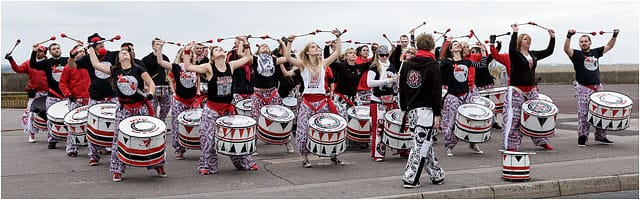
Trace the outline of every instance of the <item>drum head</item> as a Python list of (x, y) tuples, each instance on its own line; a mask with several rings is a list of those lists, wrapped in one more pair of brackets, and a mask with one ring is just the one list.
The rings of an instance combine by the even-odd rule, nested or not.
[(497, 88), (493, 88), (479, 91), (479, 94), (482, 96), (488, 95), (489, 94), (504, 93), (506, 92), (508, 88), (506, 87), (495, 87)]
[(96, 104), (90, 107), (89, 109), (89, 113), (100, 118), (116, 119), (115, 118), (116, 103), (102, 103), (100, 104)]
[(495, 103), (488, 98), (485, 97), (475, 96), (473, 97), (472, 98), (472, 102), (476, 104), (484, 106), (490, 109), (490, 110), (494, 110), (495, 108)]
[(240, 101), (234, 106), (241, 110), (251, 110), (252, 106), (252, 99), (247, 99)]
[(335, 132), (343, 130), (346, 128), (347, 124), (346, 120), (342, 117), (338, 115), (331, 113), (318, 113), (309, 118), (309, 126), (316, 130), (318, 130), (324, 132)]
[(542, 117), (546, 117), (551, 116), (557, 114), (558, 110), (558, 108), (552, 103), (547, 101), (539, 100), (528, 100), (522, 104), (522, 108), (525, 112), (538, 116)]
[(165, 123), (161, 120), (157, 118), (148, 116), (132, 116), (124, 119), (120, 122), (119, 127), (120, 132), (133, 137), (151, 137), (156, 136), (163, 133), (166, 129)]
[(88, 112), (88, 110), (89, 106), (82, 106), (77, 108), (76, 108), (67, 113), (64, 118), (64, 122), (67, 124), (78, 124), (87, 122)]
[(282, 101), (283, 105), (284, 105), (288, 107), (295, 107), (297, 104), (297, 99), (292, 97), (284, 97)]
[(538, 100), (542, 100), (550, 102), (554, 103), (553, 102), (553, 100), (548, 96), (544, 94), (540, 93), (538, 93)]
[(226, 116), (220, 117), (216, 120), (216, 124), (219, 126), (232, 127), (230, 128), (243, 127), (247, 127), (252, 126), (256, 124), (256, 121), (252, 118), (247, 116), (239, 115), (229, 115), (231, 116)]
[(46, 113), (46, 101), (47, 97), (45, 96), (40, 96), (42, 97), (35, 98), (32, 103), (30, 109), (31, 112), (40, 113), (38, 112), (45, 111)]
[(68, 100), (65, 100), (52, 104), (47, 111), (47, 115), (49, 120), (54, 120), (63, 122), (64, 118), (65, 115), (69, 112), (68, 105)]
[(291, 121), (295, 117), (293, 112), (289, 109), (285, 107), (277, 105), (266, 105), (260, 109), (260, 114), (266, 118), (273, 121), (282, 122), (286, 122)]
[(492, 118), (493, 114), (493, 111), (488, 108), (487, 107), (475, 104), (463, 104), (458, 107), (458, 114), (465, 116), (467, 118), (477, 120), (484, 120)]
[(181, 124), (190, 125), (199, 125), (200, 123), (200, 119), (202, 115), (203, 109), (190, 109), (182, 112), (178, 115), (177, 119)]
[(393, 122), (391, 123), (397, 124), (401, 124), (402, 122), (402, 117), (404, 116), (404, 112), (399, 109), (392, 109), (394, 110), (387, 111), (384, 116), (386, 121)]
[(631, 99), (627, 96), (623, 94), (615, 92), (609, 91), (603, 91), (599, 92), (591, 93), (590, 100), (595, 102), (596, 104), (606, 106), (604, 107), (620, 108), (627, 107), (631, 105), (633, 103)]
[(353, 106), (347, 110), (347, 112), (350, 118), (354, 118), (362, 120), (369, 120), (371, 119), (370, 112), (370, 107), (368, 106)]

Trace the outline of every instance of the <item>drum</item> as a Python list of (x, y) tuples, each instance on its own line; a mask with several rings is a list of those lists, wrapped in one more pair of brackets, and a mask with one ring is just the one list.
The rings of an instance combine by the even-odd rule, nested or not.
[(394, 110), (387, 111), (384, 116), (384, 120), (382, 140), (384, 144), (391, 148), (398, 149), (411, 149), (414, 145), (411, 133), (409, 130), (409, 125), (408, 120), (403, 128), (405, 133), (400, 133), (401, 131), (402, 118), (404, 117), (404, 112), (399, 109), (392, 109)]
[(293, 112), (294, 116), (293, 123), (296, 124), (297, 124), (297, 112), (298, 108), (297, 103), (297, 99), (293, 97), (284, 97), (282, 101), (283, 106), (287, 107), (288, 108)]
[(113, 142), (113, 137), (115, 129), (115, 117), (116, 103), (102, 103), (100, 104), (96, 104), (90, 107), (88, 111), (87, 128), (88, 130), (86, 138), (89, 142), (95, 145), (106, 147), (111, 147)]
[(463, 104), (458, 107), (457, 111), (455, 127), (454, 134), (460, 139), (466, 142), (473, 143), (482, 143), (490, 140), (491, 129), (492, 125), (493, 112), (487, 107), (475, 104)]
[(487, 98), (486, 97), (474, 96), (475, 97), (471, 97), (472, 103), (484, 106), (490, 109), (491, 111), (495, 110), (495, 106), (496, 107), (494, 102)]
[(200, 135), (199, 133), (200, 119), (202, 115), (203, 109), (190, 109), (182, 112), (177, 116), (178, 128), (178, 143), (182, 146), (188, 149), (194, 149), (198, 150), (201, 149), (200, 144)]
[(347, 128), (347, 136), (350, 140), (358, 142), (371, 142), (371, 135), (372, 125), (370, 113), (370, 106), (353, 106), (347, 110), (348, 119)]
[(252, 100), (250, 97), (249, 99), (245, 99), (238, 102), (234, 105), (236, 109), (236, 114), (239, 115), (249, 116), (251, 117), (252, 104)]
[(30, 109), (30, 114), (31, 112), (34, 127), (45, 131), (49, 128), (47, 128), (46, 100), (47, 96), (40, 96), (42, 97), (35, 98), (32, 103)]
[(144, 167), (156, 165), (162, 162), (165, 158), (165, 134), (166, 126), (164, 122), (157, 118), (149, 116), (132, 116), (124, 119), (118, 124), (119, 130), (117, 144), (118, 145), (117, 156), (123, 163), (134, 166), (140, 167)]
[(293, 125), (294, 118), (295, 118), (294, 114), (291, 110), (286, 107), (277, 105), (266, 105), (260, 109), (260, 115), (258, 119), (258, 138), (263, 141), (269, 144), (284, 144), (289, 143), (290, 138)]
[(538, 100), (543, 100), (553, 103), (553, 100), (548, 96), (544, 94), (540, 93), (538, 93)]
[(365, 94), (359, 93), (356, 94), (356, 102), (353, 102), (357, 105), (368, 105), (370, 104), (370, 100), (371, 98), (372, 92), (369, 92)]
[(510, 181), (517, 180), (530, 180), (530, 159), (529, 155), (534, 153), (521, 152), (507, 151), (502, 151), (502, 158), (503, 162), (502, 169), (502, 179)]
[(629, 122), (632, 110), (633, 103), (630, 97), (623, 94), (611, 91), (593, 92), (589, 98), (587, 120), (589, 124), (597, 128), (614, 131), (619, 130), (623, 130), (629, 127)]
[(528, 136), (533, 137), (547, 137), (553, 134), (555, 131), (558, 109), (553, 103), (547, 101), (541, 100), (528, 100), (522, 104), (521, 113), (520, 124), (519, 128), (522, 133)]
[(329, 113), (318, 113), (309, 118), (309, 127), (307, 145), (308, 151), (320, 157), (327, 157), (336, 156), (342, 153), (346, 150), (346, 130), (347, 124), (346, 120), (337, 114)]
[(487, 90), (482, 90), (478, 92), (480, 96), (485, 97), (489, 99), (494, 102), (495, 106), (495, 110), (492, 110), (496, 113), (502, 113), (504, 109), (505, 98), (506, 92), (508, 88), (506, 87), (495, 87), (497, 88), (485, 89)]
[(64, 123), (64, 117), (69, 111), (68, 106), (68, 102), (69, 101), (66, 100), (55, 103), (48, 108), (47, 113), (47, 118), (48, 118), (47, 122), (50, 132), (51, 136), (57, 140), (66, 141), (68, 133), (67, 127)]
[(255, 137), (256, 125), (256, 121), (250, 117), (242, 115), (232, 115), (228, 116), (219, 117), (216, 121), (217, 128), (216, 135), (217, 140), (215, 145), (218, 152), (225, 155), (234, 156), (238, 156), (249, 155), (256, 151)]
[(71, 144), (82, 146), (87, 145), (86, 140), (86, 136), (88, 112), (89, 106), (82, 106), (74, 109), (70, 111), (66, 114), (64, 118), (64, 122), (68, 129), (69, 138), (71, 139)]

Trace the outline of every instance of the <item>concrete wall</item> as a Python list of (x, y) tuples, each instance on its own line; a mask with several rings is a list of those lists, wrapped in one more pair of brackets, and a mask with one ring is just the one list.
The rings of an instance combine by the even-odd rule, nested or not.
[(26, 85), (28, 84), (28, 79), (26, 74), (8, 73), (2, 73), (1, 78), (2, 78), (1, 91), (4, 92), (25, 92)]

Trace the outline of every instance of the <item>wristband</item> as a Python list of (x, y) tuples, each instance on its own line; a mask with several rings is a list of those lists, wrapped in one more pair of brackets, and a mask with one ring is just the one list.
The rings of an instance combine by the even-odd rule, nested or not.
[(567, 32), (567, 39), (569, 39), (576, 33)]
[(620, 32), (614, 32), (612, 37), (616, 38), (619, 33)]

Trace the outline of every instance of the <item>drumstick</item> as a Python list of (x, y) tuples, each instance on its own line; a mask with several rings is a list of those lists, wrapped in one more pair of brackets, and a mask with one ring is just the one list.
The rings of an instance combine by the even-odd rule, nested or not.
[(37, 44), (43, 44), (47, 42), (56, 40), (56, 37), (55, 36), (51, 36), (50, 38), (46, 40), (39, 43)]
[(69, 36), (64, 33), (61, 33), (60, 37), (61, 36), (63, 38), (71, 39), (72, 40), (79, 44), (82, 44), (83, 42), (77, 39), (73, 38)]
[(480, 43), (480, 41), (476, 34), (475, 33), (473, 29), (470, 29), (470, 34), (474, 36), (476, 40)]
[(592, 32), (577, 32), (575, 33), (585, 34), (589, 34), (595, 36), (598, 34), (594, 31)]
[(16, 47), (18, 45), (22, 42), (21, 41), (20, 39), (17, 39), (15, 45), (12, 47), (11, 51), (6, 55), (11, 55)]
[(423, 26), (424, 25), (426, 25), (426, 21), (424, 21), (424, 22), (417, 26), (413, 29), (414, 31), (419, 28)]

